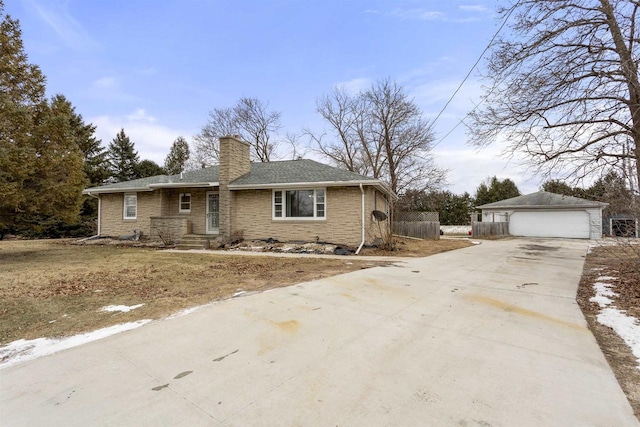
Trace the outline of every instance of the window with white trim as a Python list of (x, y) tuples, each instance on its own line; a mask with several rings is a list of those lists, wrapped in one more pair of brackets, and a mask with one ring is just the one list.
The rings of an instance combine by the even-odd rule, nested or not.
[(298, 190), (273, 190), (273, 219), (325, 219), (326, 213), (325, 189), (302, 189)]
[(180, 193), (179, 196), (179, 212), (182, 213), (190, 213), (191, 209), (191, 194), (189, 193)]
[(123, 219), (137, 219), (137, 194), (124, 194), (124, 200)]

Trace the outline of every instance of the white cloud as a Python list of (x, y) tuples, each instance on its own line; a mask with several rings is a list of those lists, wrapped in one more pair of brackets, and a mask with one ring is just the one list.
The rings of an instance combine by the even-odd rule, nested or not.
[(402, 19), (413, 19), (430, 21), (435, 20), (440, 20), (445, 18), (445, 14), (439, 11), (422, 9), (402, 9), (396, 8), (389, 12), (382, 12), (375, 10), (376, 11), (369, 10), (368, 13), (372, 13), (384, 16), (389, 16)]
[(486, 6), (482, 5), (461, 5), (460, 4), (459, 9), (464, 11), (479, 12), (485, 12), (489, 10)]
[(449, 169), (447, 189), (457, 194), (467, 192), (473, 195), (480, 184), (488, 177), (495, 176), (499, 179), (509, 178), (515, 183), (520, 191), (524, 194), (538, 191), (540, 183), (538, 178), (530, 176), (526, 171), (526, 167), (517, 159), (508, 160), (501, 156), (501, 148), (496, 145), (479, 150), (471, 148), (450, 148), (442, 146), (438, 147), (434, 150), (435, 160), (439, 167)]
[(93, 82), (92, 86), (96, 88), (111, 89), (118, 87), (118, 83), (116, 78), (112, 76), (106, 76), (108, 77), (103, 77), (98, 79)]
[(123, 89), (119, 78), (115, 76), (104, 76), (93, 81), (87, 89), (85, 95), (91, 98), (97, 99), (101, 101), (117, 101), (134, 102), (140, 100), (135, 96), (130, 94)]
[(126, 116), (127, 121), (138, 122), (145, 122), (152, 123), (156, 121), (157, 119), (151, 115), (147, 114), (146, 110), (142, 108), (137, 108), (133, 113)]
[(29, 0), (28, 3), (33, 7), (40, 18), (64, 41), (66, 45), (74, 49), (83, 50), (95, 49), (98, 45), (84, 28), (72, 15), (68, 9), (68, 2), (53, 1), (41, 2), (34, 0)]
[[(365, 10), (365, 13), (382, 16), (386, 16), (406, 20), (439, 21), (462, 23), (478, 21), (479, 17), (465, 17), (463, 18), (451, 17), (442, 11), (436, 10), (417, 8), (409, 9), (403, 9), (397, 8), (387, 12), (376, 9), (371, 9)], [(467, 12), (484, 12), (488, 10), (484, 5), (461, 5), (458, 9)]]
[(189, 140), (191, 135), (196, 134), (194, 130), (175, 129), (159, 124), (157, 119), (142, 108), (138, 108), (131, 113), (120, 116), (109, 116), (105, 115), (88, 118), (88, 121), (96, 126), (96, 137), (102, 140), (103, 147), (107, 147), (121, 129), (124, 129), (125, 133), (135, 145), (141, 160), (148, 159), (162, 165), (172, 143), (178, 136), (182, 136)]
[(357, 78), (347, 81), (338, 83), (334, 85), (337, 89), (343, 90), (352, 95), (358, 94), (360, 92), (365, 91), (370, 88), (370, 87), (373, 82), (370, 78)]

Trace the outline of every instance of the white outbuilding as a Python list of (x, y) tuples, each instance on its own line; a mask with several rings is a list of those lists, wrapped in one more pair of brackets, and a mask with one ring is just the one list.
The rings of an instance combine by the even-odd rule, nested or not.
[(600, 202), (542, 191), (483, 205), (476, 207), (482, 211), (482, 222), (508, 222), (509, 234), (515, 236), (596, 239), (602, 238), (602, 211), (609, 204)]

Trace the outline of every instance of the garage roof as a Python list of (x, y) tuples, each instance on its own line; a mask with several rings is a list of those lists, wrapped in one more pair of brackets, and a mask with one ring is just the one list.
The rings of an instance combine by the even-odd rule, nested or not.
[(603, 208), (607, 206), (607, 203), (600, 202), (569, 196), (544, 191), (540, 191), (535, 193), (515, 197), (479, 206), (476, 208), (485, 209), (511, 209), (516, 208), (541, 209), (563, 209), (580, 207), (581, 208)]

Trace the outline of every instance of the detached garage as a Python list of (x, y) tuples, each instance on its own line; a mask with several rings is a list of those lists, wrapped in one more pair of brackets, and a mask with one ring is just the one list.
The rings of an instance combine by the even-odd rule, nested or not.
[(514, 236), (600, 239), (602, 235), (602, 211), (608, 204), (574, 197), (541, 191), (534, 193), (516, 197), (480, 206), (483, 222), (509, 222), (509, 234)]

